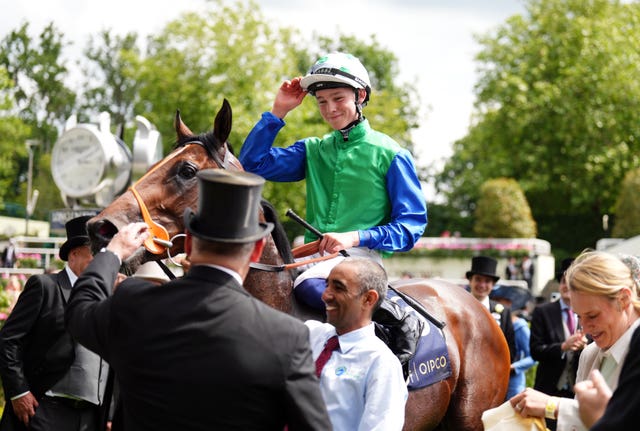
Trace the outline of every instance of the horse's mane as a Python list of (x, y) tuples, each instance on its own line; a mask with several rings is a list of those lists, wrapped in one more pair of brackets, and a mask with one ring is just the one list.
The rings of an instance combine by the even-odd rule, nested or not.
[(285, 264), (293, 263), (294, 259), (289, 241), (283, 226), (278, 217), (277, 212), (271, 203), (264, 199), (262, 199), (261, 204), (266, 221), (274, 224), (274, 228), (272, 232), (272, 237), (279, 253), (282, 257)]
[[(217, 152), (225, 143), (220, 141), (216, 138), (213, 130), (211, 131), (186, 137), (184, 137), (176, 142), (174, 149), (182, 147), (188, 143), (193, 142), (201, 142), (207, 150), (210, 156)], [(231, 146), (227, 141), (227, 147), (232, 154), (235, 154)]]

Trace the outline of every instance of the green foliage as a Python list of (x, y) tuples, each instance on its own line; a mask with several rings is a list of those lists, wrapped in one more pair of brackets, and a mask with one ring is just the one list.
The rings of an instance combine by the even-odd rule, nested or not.
[[(45, 144), (36, 150), (34, 169), (34, 187), (41, 191), (34, 218), (46, 216), (47, 211), (63, 205), (50, 175), (49, 154), (60, 127), (72, 112), (78, 112), (80, 121), (92, 121), (100, 111), (110, 111), (114, 124), (128, 124), (124, 140), (131, 143), (133, 134), (131, 126), (134, 115), (143, 115), (158, 128), (162, 136), (165, 155), (173, 148), (175, 134), (173, 123), (178, 109), (184, 121), (195, 134), (212, 129), (214, 117), (224, 98), (228, 99), (232, 107), (234, 124), (229, 141), (237, 154), (245, 137), (263, 112), (269, 110), (277, 90), (283, 80), (304, 74), (320, 54), (337, 49), (351, 52), (359, 57), (371, 73), (373, 88), (372, 100), (365, 112), (373, 127), (390, 135), (411, 150), (410, 130), (418, 126), (419, 99), (413, 86), (397, 82), (398, 68), (396, 56), (380, 45), (373, 34), (364, 41), (349, 35), (325, 36), (316, 34), (312, 40), (304, 39), (296, 28), (277, 28), (264, 17), (258, 5), (252, 1), (209, 1), (204, 11), (182, 14), (148, 39), (144, 50), (140, 48), (135, 32), (120, 36), (104, 29), (89, 41), (79, 62), (84, 78), (75, 92), (64, 85), (68, 72), (61, 55), (66, 45), (63, 34), (52, 23), (36, 38), (30, 37), (27, 22), (6, 36), (0, 44), (0, 66), (4, 65), (13, 84), (0, 89), (0, 95), (10, 96), (15, 103), (12, 107), (15, 125), (4, 114), (0, 119), (0, 128), (17, 128), (21, 121), (33, 128), (14, 132), (10, 142), (20, 150), (0, 154), (0, 170), (5, 156), (14, 164), (0, 171), (0, 187), (6, 171), (7, 189), (13, 190), (12, 201), (25, 202), (26, 151), (21, 148), (26, 137), (40, 140)], [(308, 97), (300, 107), (286, 117), (287, 125), (279, 134), (275, 146), (287, 146), (307, 136), (321, 136), (330, 131), (320, 116), (314, 98)], [(305, 198), (304, 183), (268, 183), (264, 193), (282, 215), (289, 206), (304, 216)]]
[(497, 178), (485, 182), (481, 187), (477, 206), (475, 212), (476, 223), (473, 229), (479, 237), (508, 238), (535, 238), (537, 233), (535, 222), (532, 217), (529, 205), (519, 185), (515, 180), (507, 178)]
[(34, 219), (47, 220), (49, 216), (49, 210), (64, 208), (64, 204), (61, 197), (59, 189), (56, 186), (51, 173), (51, 153), (44, 153), (38, 158), (38, 162), (34, 166), (34, 172), (33, 189), (39, 190), (39, 196), (33, 216)]
[(137, 113), (133, 110), (138, 94), (137, 90), (138, 84), (137, 78), (141, 55), (137, 45), (137, 34), (129, 33), (124, 36), (112, 35), (109, 31), (103, 30), (98, 37), (92, 37), (84, 51), (86, 59), (83, 69), (84, 82), (82, 99), (80, 103), (80, 112), (96, 114), (103, 111), (109, 112), (113, 123), (119, 125), (125, 125), (127, 121), (131, 121)]
[(457, 232), (463, 237), (474, 237), (473, 224), (473, 217), (467, 214), (462, 214), (450, 205), (436, 202), (432, 203), (428, 203), (428, 225), (424, 236), (432, 237), (441, 235), (446, 232), (452, 235)]
[[(173, 121), (176, 110), (180, 110), (184, 122), (196, 133), (211, 130), (214, 115), (223, 99), (227, 98), (232, 105), (234, 122), (230, 142), (237, 152), (242, 142), (262, 113), (270, 109), (275, 93), (283, 80), (304, 74), (320, 54), (337, 49), (348, 51), (359, 57), (371, 72), (374, 91), (370, 105), (365, 108), (365, 114), (374, 127), (392, 136), (408, 148), (412, 147), (409, 135), (410, 128), (417, 127), (417, 101), (410, 86), (394, 83), (397, 72), (397, 59), (391, 52), (380, 47), (374, 36), (367, 44), (351, 36), (341, 35), (334, 39), (319, 36), (315, 43), (304, 41), (297, 30), (290, 28), (275, 29), (263, 16), (258, 6), (252, 2), (237, 2), (229, 6), (221, 1), (213, 1), (204, 13), (187, 13), (167, 25), (160, 35), (151, 38), (147, 55), (141, 62), (138, 80), (140, 96), (136, 109), (156, 124), (165, 138), (174, 136)], [(287, 146), (299, 139), (311, 136), (321, 136), (331, 131), (319, 114), (314, 99), (308, 96), (301, 106), (289, 114), (286, 119), (287, 124), (278, 135), (275, 146)], [(290, 207), (304, 217), (305, 197), (304, 183), (267, 183), (263, 195), (273, 203), (281, 215)], [(165, 153), (172, 147), (172, 141), (165, 140)], [(314, 53), (307, 45), (318, 46)]]
[[(498, 177), (514, 178), (523, 188), (537, 221), (567, 214), (577, 215), (596, 222), (613, 207), (618, 188), (626, 172), (640, 165), (640, 83), (637, 78), (640, 74), (640, 4), (605, 0), (528, 0), (526, 15), (514, 15), (502, 26), (478, 39), (483, 48), (477, 57), (480, 77), (476, 87), (477, 99), (474, 123), (467, 136), (454, 144), (454, 154), (437, 177), (437, 187), (447, 195), (450, 203), (461, 212), (474, 210), (481, 184), (488, 179)], [(548, 237), (552, 244), (577, 250), (592, 245), (593, 230), (578, 231), (571, 225), (556, 225)], [(573, 244), (558, 244), (554, 233), (570, 229), (573, 234)]]
[(640, 219), (638, 215), (640, 212), (640, 169), (635, 169), (628, 172), (623, 181), (615, 206), (615, 221), (612, 232), (613, 237), (625, 238), (640, 235)]
[(12, 93), (17, 105), (16, 115), (32, 128), (32, 138), (44, 142), (48, 150), (57, 137), (57, 127), (62, 126), (73, 110), (76, 94), (64, 84), (68, 71), (61, 52), (66, 45), (63, 34), (51, 23), (44, 28), (36, 41), (28, 35), (28, 23), (24, 23), (20, 28), (11, 32), (0, 43), (0, 66), (4, 66), (15, 85)]
[(20, 177), (19, 172), (26, 170), (27, 160), (26, 148), (23, 144), (29, 135), (31, 130), (22, 119), (13, 114), (15, 104), (13, 96), (13, 84), (8, 75), (6, 68), (0, 65), (0, 203), (13, 201), (19, 192)]

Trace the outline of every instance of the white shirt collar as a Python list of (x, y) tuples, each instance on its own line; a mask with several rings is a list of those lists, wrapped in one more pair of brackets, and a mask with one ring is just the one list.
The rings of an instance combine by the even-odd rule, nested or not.
[(635, 330), (640, 324), (640, 318), (634, 321), (630, 326), (623, 334), (609, 349), (601, 351), (602, 356), (611, 356), (615, 360), (616, 364), (621, 364), (628, 353), (630, 340)]
[(73, 287), (78, 278), (78, 277), (70, 268), (68, 264), (65, 264), (65, 271), (66, 271), (70, 281), (71, 286)]
[(371, 323), (363, 327), (338, 336), (339, 337), (340, 349), (341, 353), (345, 353), (355, 346), (363, 339), (373, 336), (375, 337), (375, 327), (372, 321)]
[(480, 303), (488, 310), (490, 310), (490, 300), (488, 296), (487, 296), (481, 300)]
[(243, 285), (243, 281), (241, 276), (236, 272), (226, 267), (218, 265), (212, 264), (203, 264), (206, 266), (218, 269), (228, 274), (234, 278), (241, 285)]

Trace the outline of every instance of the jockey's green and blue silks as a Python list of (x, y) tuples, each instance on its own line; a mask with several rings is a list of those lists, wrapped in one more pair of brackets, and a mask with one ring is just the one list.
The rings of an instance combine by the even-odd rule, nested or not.
[[(276, 135), (286, 123), (269, 112), (265, 112), (244, 142), (239, 158), (245, 170), (260, 175), (270, 181), (289, 182), (307, 179), (307, 220), (322, 232), (336, 232), (359, 231), (360, 246), (384, 251), (406, 251), (411, 249), (424, 231), (427, 221), (427, 211), (424, 197), (411, 155), (388, 136), (372, 129), (366, 119), (350, 131), (348, 142), (343, 140), (341, 132), (335, 131), (321, 138), (306, 138), (286, 148), (272, 147)], [(315, 239), (312, 235), (306, 234), (306, 242)]]

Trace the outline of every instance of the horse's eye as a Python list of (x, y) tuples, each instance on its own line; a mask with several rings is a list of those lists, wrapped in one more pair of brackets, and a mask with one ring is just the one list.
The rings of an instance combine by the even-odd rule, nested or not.
[(178, 176), (182, 179), (191, 179), (195, 177), (197, 172), (197, 168), (190, 164), (186, 163), (181, 166), (180, 167), (178, 171)]

